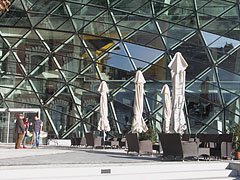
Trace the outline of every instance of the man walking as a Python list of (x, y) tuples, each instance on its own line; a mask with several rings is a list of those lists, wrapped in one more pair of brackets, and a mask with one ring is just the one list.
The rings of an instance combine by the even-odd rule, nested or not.
[(24, 117), (23, 114), (19, 114), (19, 117), (17, 119), (15, 128), (16, 136), (16, 140), (15, 149), (22, 149), (20, 145), (24, 134), (25, 128), (25, 126), (23, 120)]
[(39, 146), (39, 142), (40, 134), (42, 130), (42, 126), (43, 122), (39, 119), (38, 115), (35, 115), (34, 119), (35, 121), (33, 123), (33, 146), (32, 148), (34, 149), (38, 147)]

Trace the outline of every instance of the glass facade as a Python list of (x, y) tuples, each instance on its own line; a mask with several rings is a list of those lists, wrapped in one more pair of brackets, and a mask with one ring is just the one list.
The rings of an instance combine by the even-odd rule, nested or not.
[(0, 16), (0, 130), (0, 141), (4, 141), (7, 124), (7, 116), (4, 109), (15, 108), (29, 109), (31, 108), (40, 109), (41, 118), (44, 122), (44, 128), (52, 137), (65, 138), (73, 136), (81, 136), (84, 131), (97, 131), (97, 124), (99, 120), (99, 99), (100, 95), (97, 91), (100, 82), (105, 80), (110, 90), (109, 95), (109, 119), (111, 127), (110, 135), (115, 136), (129, 131), (133, 114), (134, 84), (133, 80), (137, 69), (141, 69), (146, 79), (144, 101), (144, 118), (149, 126), (153, 126), (157, 132), (161, 132), (163, 104), (161, 90), (163, 85), (167, 84), (172, 87), (171, 83), (170, 70), (167, 66), (176, 52), (181, 52), (188, 64), (186, 80), (186, 100), (184, 109), (189, 133), (217, 133), (226, 132), (229, 126), (240, 122), (240, 18), (239, 1), (233, 0), (92, 0), (12, 0), (8, 11), (2, 12)]

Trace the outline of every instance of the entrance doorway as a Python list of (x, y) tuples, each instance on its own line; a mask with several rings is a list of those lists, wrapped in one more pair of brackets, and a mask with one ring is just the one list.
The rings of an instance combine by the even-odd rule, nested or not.
[(40, 119), (40, 109), (36, 108), (25, 108), (27, 109), (21, 108), (8, 108), (10, 109), (4, 108), (0, 108), (0, 142), (7, 143), (11, 143), (15, 142), (15, 127), (16, 119), (18, 118), (19, 114), (23, 114), (24, 116), (29, 118), (29, 123), (33, 122), (35, 114), (36, 115), (38, 115)]

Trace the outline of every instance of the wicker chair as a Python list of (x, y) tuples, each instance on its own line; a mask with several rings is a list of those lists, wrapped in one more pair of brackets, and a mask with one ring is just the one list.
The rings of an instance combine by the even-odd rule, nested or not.
[(183, 161), (185, 158), (192, 157), (199, 158), (198, 151), (198, 144), (195, 142), (181, 141), (181, 137), (180, 134), (177, 133), (173, 134), (160, 133), (159, 136), (159, 140), (160, 140), (163, 151), (163, 158), (169, 158), (174, 157), (172, 158), (177, 159), (177, 157), (180, 157)]
[(126, 135), (127, 146), (128, 148), (127, 153), (132, 152), (137, 152), (139, 156), (140, 155), (143, 153), (150, 153), (152, 156), (152, 142), (148, 140), (139, 141), (138, 136), (136, 133), (131, 133)]
[(92, 148), (101, 147), (102, 147), (102, 138), (99, 137), (95, 138), (94, 137), (93, 133), (91, 132), (87, 132), (89, 133), (85, 133), (86, 143), (87, 148), (89, 146), (91, 146)]

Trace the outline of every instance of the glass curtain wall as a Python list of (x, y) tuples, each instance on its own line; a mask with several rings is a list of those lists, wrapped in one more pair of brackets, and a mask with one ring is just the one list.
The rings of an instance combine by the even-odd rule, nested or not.
[(234, 0), (115, 0), (12, 0), (8, 11), (2, 12), (0, 18), (0, 108), (40, 108), (45, 130), (53, 137), (66, 138), (73, 136), (81, 136), (86, 131), (97, 131), (97, 124), (99, 120), (99, 101), (100, 95), (97, 90), (102, 80), (106, 81), (110, 90), (108, 95), (109, 103), (109, 113), (108, 117), (111, 127), (110, 135), (115, 136), (129, 132), (133, 115), (134, 81), (136, 70), (141, 69), (146, 80), (145, 88), (143, 116), (148, 125), (154, 127), (157, 132), (161, 132), (163, 104), (161, 90), (163, 85), (168, 84), (172, 89), (170, 71), (167, 66), (176, 52), (181, 52), (188, 64), (186, 80), (186, 100), (184, 109), (188, 126), (187, 133), (219, 133), (226, 132), (229, 126), (239, 122), (240, 118), (240, 31), (239, 2)]

